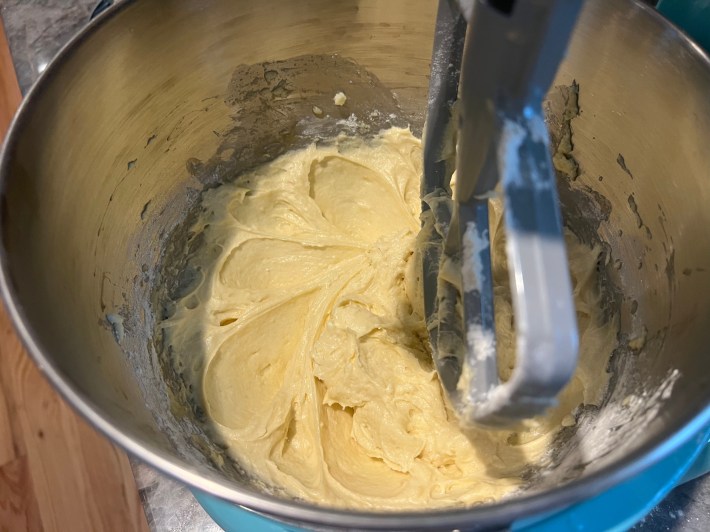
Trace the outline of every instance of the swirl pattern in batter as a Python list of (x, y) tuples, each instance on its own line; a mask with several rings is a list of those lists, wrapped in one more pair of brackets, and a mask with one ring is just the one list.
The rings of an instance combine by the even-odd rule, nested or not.
[[(606, 364), (615, 342), (615, 324), (602, 323), (595, 268), (599, 250), (589, 249), (569, 233), (568, 242), (581, 336), (581, 361), (576, 376), (562, 394), (560, 406), (545, 417), (528, 422), (525, 431), (475, 431), (464, 434), (447, 406), (426, 343), (426, 332), (417, 289), (418, 271), (412, 259), (420, 226), (421, 144), (408, 130), (389, 129), (373, 140), (342, 138), (333, 144), (290, 152), (230, 183), (204, 193), (202, 213), (193, 230), (204, 234), (203, 277), (193, 290), (178, 302), (176, 313), (162, 324), (176, 357), (194, 371), (194, 389), (206, 412), (215, 437), (227, 447), (227, 452), (254, 476), (292, 496), (331, 506), (380, 509), (419, 509), (472, 504), (499, 499), (521, 485), (521, 473), (544, 456), (561, 423), (580, 403), (597, 403), (607, 384)], [(503, 376), (514, 365), (512, 317), (504, 262), (493, 265), (499, 286), (496, 292), (497, 320)], [(493, 249), (502, 249), (502, 231), (495, 232)], [(492, 229), (500, 225), (500, 209), (494, 209)]]

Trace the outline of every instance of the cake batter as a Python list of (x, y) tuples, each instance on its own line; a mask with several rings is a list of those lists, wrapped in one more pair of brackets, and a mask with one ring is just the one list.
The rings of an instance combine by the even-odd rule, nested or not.
[[(177, 303), (177, 312), (162, 324), (176, 356), (192, 376), (195, 394), (206, 412), (214, 436), (245, 469), (265, 483), (305, 500), (341, 507), (381, 509), (425, 509), (493, 501), (520, 487), (522, 472), (542, 458), (562, 425), (573, 426), (576, 406), (599, 402), (607, 384), (606, 364), (615, 344), (617, 325), (602, 322), (595, 267), (599, 252), (582, 244), (570, 233), (567, 238), (580, 333), (581, 354), (577, 374), (561, 395), (560, 406), (518, 432), (480, 430), (464, 434), (446, 404), (426, 343), (426, 334), (417, 281), (419, 272), (413, 256), (420, 223), (421, 144), (408, 130), (392, 128), (371, 141), (342, 137), (335, 145), (290, 152), (231, 183), (206, 192), (195, 231), (203, 232), (206, 252), (198, 256), (204, 276), (196, 288)], [(496, 317), (502, 377), (507, 378), (514, 364), (514, 335), (499, 206), (492, 209)]]

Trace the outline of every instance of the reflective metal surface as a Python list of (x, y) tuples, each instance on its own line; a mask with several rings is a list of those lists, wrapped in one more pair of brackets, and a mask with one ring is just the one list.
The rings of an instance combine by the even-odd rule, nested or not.
[[(709, 418), (710, 364), (705, 345), (710, 325), (710, 251), (705, 234), (710, 215), (708, 182), (710, 123), (710, 67), (705, 56), (652, 12), (634, 3), (609, 0), (588, 3), (556, 84), (568, 87), (577, 80), (581, 113), (570, 121), (579, 175), (560, 191), (568, 221), (589, 237), (604, 240), (610, 248), (609, 286), (619, 288), (609, 312), (619, 311), (623, 348), (613, 357), (614, 389), (601, 411), (569, 431), (530, 491), (508, 501), (465, 510), (401, 514), (382, 514), (324, 509), (266, 494), (258, 486), (234, 481), (213, 464), (195, 423), (170, 411), (173, 400), (149, 337), (155, 320), (149, 298), (164, 241), (204, 185), (193, 176), (195, 164), (215, 158), (223, 138), (235, 127), (226, 100), (233, 71), (239, 66), (306, 55), (338, 53), (355, 61), (396, 94), (401, 115), (421, 129), (436, 6), (433, 2), (321, 1), (142, 0), (130, 2), (97, 19), (48, 69), (28, 97), (12, 129), (2, 158), (2, 288), (11, 314), (35, 361), (62, 394), (102, 431), (141, 458), (193, 486), (273, 516), (297, 522), (369, 528), (471, 528), (500, 525), (519, 517), (553, 509), (596, 493), (662, 456)], [(558, 106), (570, 92), (552, 90), (550, 107)], [(553, 139), (565, 125), (553, 119)], [(323, 86), (316, 97), (332, 94), (334, 87)]]

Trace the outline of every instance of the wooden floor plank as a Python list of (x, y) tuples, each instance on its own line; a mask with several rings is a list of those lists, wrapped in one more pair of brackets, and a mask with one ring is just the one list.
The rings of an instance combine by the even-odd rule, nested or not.
[[(127, 457), (83, 421), (56, 393), (41, 375), (24, 351), (13, 331), (3, 308), (0, 312), (0, 371), (3, 389), (13, 402), (14, 413), (19, 422), (21, 438), (31, 482), (23, 483), (23, 489), (32, 489), (31, 499), (36, 500), (43, 529), (49, 531), (75, 530), (80, 531), (148, 530), (142, 508)], [(0, 491), (16, 490), (15, 484), (0, 486)], [(14, 478), (11, 474), (8, 478), (0, 477), (0, 484)]]
[(12, 429), (12, 424), (9, 410), (7, 406), (7, 401), (3, 387), (0, 384), (0, 467), (8, 463), (13, 461), (17, 458), (17, 454), (15, 450), (14, 433)]
[(21, 100), (21, 95), (5, 34), (3, 25), (0, 20), (0, 142), (4, 137), (4, 135)]
[(15, 532), (24, 530), (41, 532), (43, 529), (36, 499), (34, 498), (27, 458), (20, 457), (0, 467), (0, 532)]
[(18, 407), (19, 403), (15, 394), (13, 375), (15, 371), (14, 365), (17, 355), (12, 354), (13, 350), (18, 353), (23, 353), (23, 349), (6, 314), (3, 305), (0, 301), (0, 395), (3, 399), (5, 415), (0, 412), (0, 420), (4, 439), (9, 440), (3, 445), (7, 447), (12, 446), (12, 452), (11, 461), (26, 454), (25, 444), (22, 438), (21, 417)]
[[(99, 532), (128, 531), (148, 532), (148, 528), (128, 460), (125, 454), (96, 432), (59, 397), (28, 357), (14, 331), (4, 308), (0, 303), (0, 532), (45, 531)], [(2, 139), (21, 98), (4, 33), (0, 23), (0, 139)]]

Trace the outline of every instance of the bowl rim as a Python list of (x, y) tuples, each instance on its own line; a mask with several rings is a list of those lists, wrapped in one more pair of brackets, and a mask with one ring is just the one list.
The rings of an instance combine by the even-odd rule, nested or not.
[[(258, 494), (241, 488), (226, 478), (218, 480), (201, 475), (197, 467), (189, 465), (175, 455), (167, 455), (151, 443), (133, 438), (120, 430), (103, 411), (66, 378), (48, 354), (51, 350), (40, 344), (12, 283), (8, 255), (3, 239), (0, 243), (0, 294), (12, 323), (26, 350), (42, 374), (71, 406), (96, 429), (132, 455), (170, 477), (206, 493), (244, 507), (271, 518), (322, 526), (402, 530), (436, 528), (483, 527), (513, 522), (517, 519), (558, 511), (574, 503), (595, 495), (635, 475), (670, 454), (710, 425), (710, 403), (689, 419), (675, 420), (670, 437), (649, 441), (626, 456), (616, 459), (595, 472), (542, 492), (466, 508), (453, 508), (422, 511), (378, 512), (341, 509), (288, 500), (264, 493)], [(40, 75), (25, 96), (9, 127), (0, 155), (0, 195), (4, 195), (16, 146), (28, 119), (34, 101), (38, 99), (76, 49), (121, 13), (146, 0), (123, 0), (93, 19), (64, 45)], [(681, 46), (710, 68), (710, 56), (699, 45), (654, 9), (638, 0), (615, 2), (620, 10), (641, 10), (671, 30)], [(4, 234), (4, 207), (0, 204), (0, 234)]]

